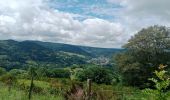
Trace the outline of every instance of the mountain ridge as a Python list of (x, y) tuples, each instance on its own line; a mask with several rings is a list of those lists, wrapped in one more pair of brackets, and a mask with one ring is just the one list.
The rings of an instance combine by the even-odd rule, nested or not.
[(34, 41), (28, 40), (24, 41), (6, 40), (0, 40), (0, 66), (4, 66), (5, 68), (10, 69), (15, 68), (22, 67), (26, 66), (26, 62), (30, 60), (37, 62), (46, 66), (55, 67), (61, 67), (70, 66), (76, 64), (84, 64), (89, 63), (88, 61), (93, 58), (103, 57), (110, 58), (115, 54), (122, 51), (123, 49), (99, 48), (83, 46), (72, 45), (59, 43), (55, 43), (38, 41)]

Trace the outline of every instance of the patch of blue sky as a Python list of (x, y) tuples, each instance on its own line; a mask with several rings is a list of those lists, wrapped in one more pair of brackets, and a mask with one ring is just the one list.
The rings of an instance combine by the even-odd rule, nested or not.
[(76, 3), (85, 4), (89, 4), (102, 3), (107, 3), (107, 1), (105, 0), (52, 0), (50, 1), (55, 2), (68, 3)]
[(113, 20), (117, 17), (113, 14), (117, 9), (121, 9), (122, 7), (121, 5), (117, 4), (113, 4), (109, 3), (105, 0), (50, 0), (51, 4), (50, 2), (50, 7), (51, 7), (60, 11), (71, 13), (77, 14), (88, 17), (90, 17), (88, 16), (100, 18), (102, 19)]

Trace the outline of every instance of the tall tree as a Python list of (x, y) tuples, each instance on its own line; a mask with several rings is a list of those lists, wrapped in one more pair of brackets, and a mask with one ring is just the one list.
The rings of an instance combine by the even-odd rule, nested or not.
[(143, 83), (145, 83), (152, 73), (151, 72), (157, 68), (155, 67), (160, 65), (158, 64), (163, 64), (170, 65), (170, 32), (167, 27), (155, 25), (147, 28), (145, 28), (140, 31), (128, 41), (129, 42), (122, 47), (126, 49), (126, 50), (124, 53), (120, 54), (116, 57), (116, 60), (120, 70), (125, 77), (124, 77), (127, 83), (131, 85), (143, 85)]

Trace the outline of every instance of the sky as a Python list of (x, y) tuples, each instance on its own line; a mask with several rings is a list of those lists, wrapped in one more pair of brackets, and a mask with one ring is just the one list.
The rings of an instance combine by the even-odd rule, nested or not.
[(34, 40), (50, 42), (62, 43), (87, 46), (109, 48), (119, 48), (123, 45), (135, 34), (143, 28), (150, 26), (157, 25), (163, 25), (169, 27), (170, 25), (170, 0), (0, 0), (0, 40), (12, 39), (21, 41), (26, 40)]

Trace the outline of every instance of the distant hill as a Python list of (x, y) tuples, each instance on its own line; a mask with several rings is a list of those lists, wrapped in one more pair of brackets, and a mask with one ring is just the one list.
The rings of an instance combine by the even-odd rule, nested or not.
[(100, 48), (90, 47), (80, 46), (80, 48), (92, 55), (94, 57), (105, 57), (110, 58), (115, 54), (119, 52), (123, 51), (123, 49), (111, 48)]
[(111, 57), (112, 55), (113, 54), (121, 51), (124, 49), (112, 48), (103, 48), (91, 47), (83, 46), (71, 45), (67, 44), (55, 43), (47, 42), (33, 41), (40, 45), (47, 48), (51, 49), (55, 51), (59, 51), (70, 52), (84, 55), (92, 57), (98, 57), (102, 56), (107, 57)]
[(7, 68), (5, 69), (19, 68), (23, 68), (26, 66), (26, 62), (30, 60), (35, 61), (40, 64), (45, 66), (52, 67), (63, 67), (70, 66), (76, 64), (85, 64), (90, 62), (87, 62), (91, 59), (101, 57), (109, 58), (116, 53), (120, 52), (123, 50), (121, 49), (114, 49), (100, 48), (90, 47), (71, 45), (59, 43), (55, 43), (36, 41), (24, 41), (20, 42), (12, 40), (0, 40), (0, 66)]

